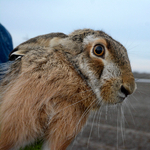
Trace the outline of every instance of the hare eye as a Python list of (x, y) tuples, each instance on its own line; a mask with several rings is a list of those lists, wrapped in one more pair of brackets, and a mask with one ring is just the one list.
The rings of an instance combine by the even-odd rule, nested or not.
[(96, 45), (93, 50), (93, 52), (96, 56), (100, 56), (99, 57), (104, 55), (104, 47), (101, 45)]

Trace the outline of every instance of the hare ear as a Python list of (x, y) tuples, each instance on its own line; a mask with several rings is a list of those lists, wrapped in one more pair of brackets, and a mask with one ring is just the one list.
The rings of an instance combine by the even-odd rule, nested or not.
[(25, 54), (27, 52), (25, 50), (21, 50), (17, 48), (15, 48), (9, 55), (9, 60), (12, 61), (22, 58)]

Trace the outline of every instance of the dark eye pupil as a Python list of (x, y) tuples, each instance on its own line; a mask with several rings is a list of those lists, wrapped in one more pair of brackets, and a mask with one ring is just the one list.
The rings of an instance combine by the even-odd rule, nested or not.
[(95, 52), (98, 54), (101, 54), (103, 51), (103, 47), (102, 46), (98, 46), (95, 48)]

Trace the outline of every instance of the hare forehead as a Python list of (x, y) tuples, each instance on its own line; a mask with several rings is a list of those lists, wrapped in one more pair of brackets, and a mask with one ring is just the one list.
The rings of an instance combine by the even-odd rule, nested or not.
[(84, 47), (85, 46), (89, 44), (94, 44), (100, 42), (105, 45), (107, 45), (107, 44), (106, 40), (102, 37), (96, 37), (93, 35), (88, 35), (88, 36), (84, 38), (83, 43)]

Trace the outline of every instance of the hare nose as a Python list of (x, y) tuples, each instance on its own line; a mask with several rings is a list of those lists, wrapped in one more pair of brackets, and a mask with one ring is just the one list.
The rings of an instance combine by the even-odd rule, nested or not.
[(121, 91), (124, 95), (125, 93), (126, 98), (130, 93), (131, 92), (122, 85), (121, 87)]

